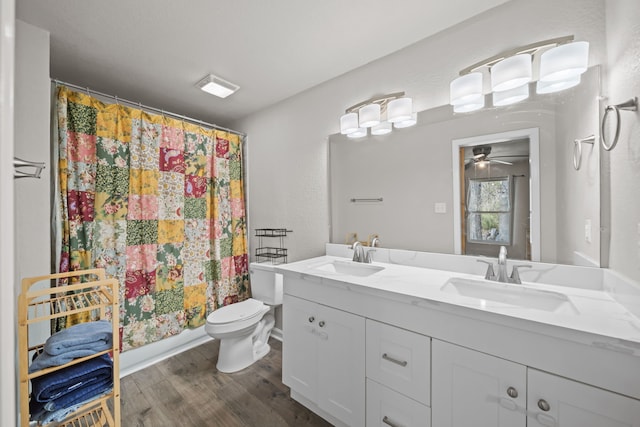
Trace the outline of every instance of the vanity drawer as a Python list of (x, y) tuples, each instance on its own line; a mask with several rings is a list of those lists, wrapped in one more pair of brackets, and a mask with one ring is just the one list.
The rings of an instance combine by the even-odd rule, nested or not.
[(366, 324), (366, 376), (378, 382), (425, 405), (430, 406), (430, 391), (431, 341), (430, 337), (422, 335), (382, 323), (367, 319)]
[(369, 427), (383, 427), (398, 426), (409, 427), (430, 427), (431, 412), (429, 407), (418, 402), (388, 388), (372, 380), (367, 379), (366, 388), (367, 392), (366, 409), (366, 425)]

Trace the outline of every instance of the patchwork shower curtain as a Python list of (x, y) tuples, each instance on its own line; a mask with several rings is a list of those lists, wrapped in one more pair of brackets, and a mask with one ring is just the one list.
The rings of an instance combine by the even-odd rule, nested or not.
[(108, 275), (120, 281), (120, 317), (122, 350), (143, 345), (180, 333), (183, 329), (203, 325), (209, 312), (221, 306), (249, 298), (248, 258), (243, 184), (241, 138), (233, 133), (203, 128), (189, 123), (117, 104), (106, 104), (91, 96), (59, 86), (57, 92), (58, 141), (61, 235), (60, 272), (98, 267), (105, 268)]

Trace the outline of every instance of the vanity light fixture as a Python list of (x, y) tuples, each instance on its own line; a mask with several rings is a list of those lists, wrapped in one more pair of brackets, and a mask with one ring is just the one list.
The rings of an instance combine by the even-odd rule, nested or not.
[(532, 80), (532, 56), (529, 54), (519, 54), (514, 56), (508, 57), (498, 62), (492, 67), (490, 72), (491, 76), (491, 87), (494, 92), (499, 92), (506, 91), (523, 86)]
[(545, 81), (539, 80), (536, 84), (536, 92), (539, 94), (543, 94), (552, 93), (567, 89), (578, 85), (581, 81), (581, 75), (578, 75), (565, 80), (555, 81)]
[(198, 87), (202, 90), (213, 95), (217, 96), (221, 98), (225, 98), (237, 91), (239, 88), (239, 86), (232, 83), (223, 79), (212, 74), (209, 74), (199, 81), (196, 85)]
[(354, 139), (360, 138), (363, 137), (367, 135), (367, 128), (363, 128), (365, 127), (361, 128), (358, 128), (354, 131), (347, 134), (347, 137)]
[(351, 138), (359, 138), (368, 135), (368, 128), (371, 128), (371, 135), (384, 135), (392, 132), (393, 128), (402, 128), (412, 126), (417, 123), (417, 115), (413, 112), (412, 99), (404, 96), (405, 92), (399, 92), (381, 96), (375, 97), (363, 102), (354, 105), (346, 109), (345, 114), (340, 117), (340, 129), (341, 133)]
[(505, 91), (494, 92), (492, 96), (493, 98), (493, 106), (504, 106), (514, 104), (528, 98), (529, 96), (529, 84), (525, 84)]
[(484, 107), (483, 80), (483, 76), (481, 72), (473, 72), (462, 76), (452, 81), (450, 85), (450, 102), (454, 107), (454, 111), (459, 112), (465, 112), (472, 111)]
[(371, 134), (374, 135), (385, 135), (391, 132), (392, 132), (392, 125), (393, 124), (388, 121), (384, 121), (386, 122), (382, 122), (377, 125), (372, 127), (371, 130)]
[(540, 72), (539, 81), (548, 82), (564, 81), (579, 76), (586, 71), (588, 67), (589, 43), (584, 41), (560, 45), (544, 52), (540, 58)]
[[(580, 76), (588, 67), (589, 43), (584, 41), (574, 42), (574, 35), (542, 41), (507, 51), (479, 62), (461, 71), (460, 76), (450, 83), (450, 102), (455, 113), (463, 113), (481, 109), (485, 106), (484, 76), (489, 75), (493, 102), (494, 106), (509, 105), (526, 99), (529, 95), (529, 83), (537, 78), (536, 93), (543, 94), (557, 92), (580, 84)], [(540, 70), (534, 70), (532, 66), (539, 56)]]
[(413, 112), (410, 119), (394, 123), (393, 126), (398, 129), (405, 128), (413, 126), (417, 123), (417, 113)]
[(380, 122), (381, 114), (381, 110), (380, 105), (375, 103), (371, 103), (364, 106), (360, 109), (358, 114), (359, 118), (359, 126), (366, 128), (372, 127), (378, 125)]

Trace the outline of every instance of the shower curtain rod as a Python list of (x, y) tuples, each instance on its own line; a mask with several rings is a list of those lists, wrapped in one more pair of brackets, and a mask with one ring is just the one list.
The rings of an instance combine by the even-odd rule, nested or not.
[(239, 135), (244, 138), (247, 134), (197, 119), (174, 113), (168, 112), (164, 110), (149, 106), (136, 102), (114, 96), (90, 89), (89, 87), (85, 87), (69, 83), (56, 79), (51, 80), (57, 85), (64, 85), (76, 89), (87, 92), (88, 95), (92, 93), (99, 96), (115, 100), (118, 103), (124, 103), (147, 110), (159, 113), (163, 115), (170, 116), (191, 122), (195, 124), (202, 125), (215, 129), (224, 131)]

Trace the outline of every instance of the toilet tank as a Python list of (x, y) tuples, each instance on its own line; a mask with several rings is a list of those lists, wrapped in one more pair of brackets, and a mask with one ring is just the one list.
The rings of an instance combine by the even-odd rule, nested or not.
[(281, 305), (283, 297), (283, 278), (281, 274), (275, 272), (275, 268), (273, 264), (257, 263), (250, 263), (250, 274), (252, 298), (256, 299), (270, 305)]

